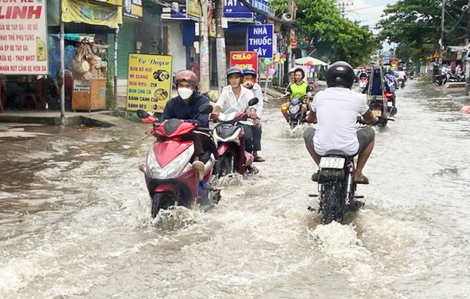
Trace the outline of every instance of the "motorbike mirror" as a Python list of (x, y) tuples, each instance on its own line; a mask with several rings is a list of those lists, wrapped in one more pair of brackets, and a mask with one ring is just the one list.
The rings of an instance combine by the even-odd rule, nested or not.
[(213, 106), (209, 104), (204, 104), (206, 105), (201, 105), (198, 110), (202, 114), (208, 114), (212, 112), (213, 110)]
[(250, 101), (249, 99), (248, 106), (252, 106), (257, 104), (259, 101), (259, 99), (255, 97), (256, 98), (252, 98)]
[(144, 110), (142, 109), (138, 109), (136, 113), (138, 117), (142, 119), (142, 118), (146, 118), (150, 117), (150, 114)]

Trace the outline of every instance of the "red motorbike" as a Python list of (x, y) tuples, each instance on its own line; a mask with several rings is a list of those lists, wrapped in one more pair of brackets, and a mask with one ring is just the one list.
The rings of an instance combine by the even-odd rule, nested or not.
[[(213, 130), (213, 136), (218, 145), (217, 149), (219, 157), (217, 164), (217, 175), (219, 178), (233, 173), (245, 174), (249, 174), (251, 170), (250, 166), (253, 162), (254, 157), (249, 153), (244, 150), (245, 146), (245, 138), (242, 123), (247, 120), (248, 116), (246, 112), (239, 111), (234, 108), (229, 108), (228, 110), (218, 116), (218, 123)], [(258, 98), (254, 98), (249, 101), (248, 106), (256, 105), (258, 102)]]
[[(153, 218), (157, 216), (160, 209), (167, 209), (173, 206), (184, 206), (188, 208), (199, 205), (203, 209), (208, 209), (220, 200), (220, 190), (213, 188), (214, 179), (213, 172), (215, 161), (214, 155), (207, 151), (200, 159), (204, 164), (204, 177), (200, 182), (198, 171), (192, 168), (191, 159), (194, 153), (194, 141), (187, 136), (197, 130), (197, 126), (193, 123), (177, 119), (168, 119), (159, 124), (154, 124), (153, 135), (157, 138), (148, 152), (145, 163), (139, 167), (144, 174), (149, 194), (152, 200), (152, 207), (151, 212)], [(212, 112), (212, 105), (205, 105), (200, 108), (199, 113), (208, 114)]]

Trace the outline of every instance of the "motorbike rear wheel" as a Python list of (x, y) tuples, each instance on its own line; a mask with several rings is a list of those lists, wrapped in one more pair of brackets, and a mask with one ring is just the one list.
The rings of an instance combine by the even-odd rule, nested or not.
[(152, 208), (151, 210), (152, 218), (155, 218), (160, 210), (162, 209), (166, 210), (167, 209), (171, 206), (175, 206), (175, 199), (174, 199), (172, 194), (170, 193), (155, 193), (155, 194), (152, 199)]
[(320, 209), (323, 215), (323, 223), (328, 224), (333, 221), (342, 222), (347, 211), (345, 201), (345, 193), (340, 183), (334, 183), (332, 184), (326, 184), (324, 190), (323, 198), (320, 205)]

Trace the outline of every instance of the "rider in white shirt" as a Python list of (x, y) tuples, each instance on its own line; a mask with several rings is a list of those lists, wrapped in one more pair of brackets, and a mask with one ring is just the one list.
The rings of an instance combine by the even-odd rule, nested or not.
[[(327, 71), (326, 76), (328, 89), (318, 92), (311, 103), (311, 112), (308, 117), (307, 121), (317, 124), (315, 128), (309, 127), (304, 132), (304, 138), (307, 149), (318, 166), (320, 162), (321, 157), (331, 150), (339, 150), (350, 156), (358, 155), (357, 167), (354, 174), (354, 179), (356, 183), (368, 184), (369, 180), (362, 173), (363, 168), (373, 149), (374, 145), (374, 131), (371, 127), (367, 127), (357, 130), (356, 125), (358, 113), (362, 115), (368, 124), (374, 124), (379, 121), (372, 113), (367, 104), (365, 96), (356, 92), (351, 90), (355, 77), (353, 68), (347, 63), (342, 61), (338, 61), (331, 65)], [(314, 173), (313, 180), (317, 179)]]
[(406, 72), (402, 70), (401, 70), (397, 72), (398, 79), (401, 80), (405, 80), (406, 78)]

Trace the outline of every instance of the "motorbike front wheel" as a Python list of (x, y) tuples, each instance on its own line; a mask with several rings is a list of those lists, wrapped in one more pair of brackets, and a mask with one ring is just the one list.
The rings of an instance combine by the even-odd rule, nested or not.
[(175, 199), (174, 199), (172, 194), (168, 193), (155, 193), (155, 194), (152, 199), (152, 208), (151, 210), (152, 218), (155, 218), (160, 210), (162, 209), (166, 210), (167, 209), (171, 206), (175, 205)]
[(232, 155), (228, 154), (226, 154), (221, 157), (218, 162), (218, 169), (217, 173), (219, 178), (230, 174), (234, 172), (234, 159)]

